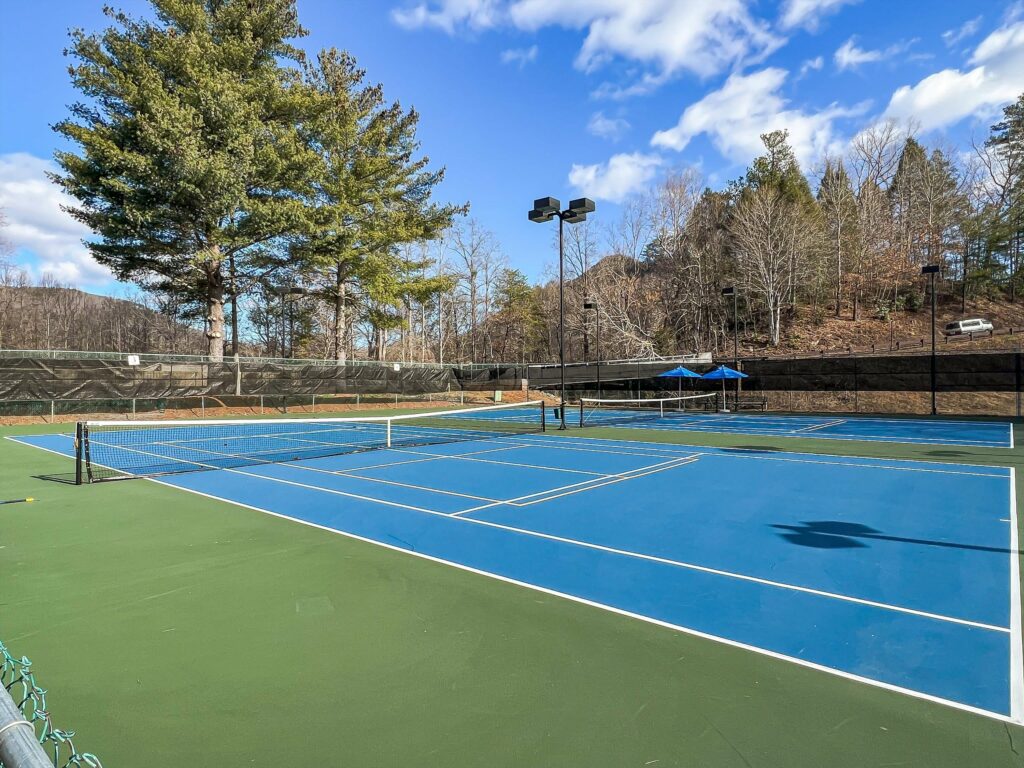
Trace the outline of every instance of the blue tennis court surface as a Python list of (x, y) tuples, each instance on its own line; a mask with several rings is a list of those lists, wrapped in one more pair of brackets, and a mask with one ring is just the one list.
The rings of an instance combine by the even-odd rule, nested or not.
[[(711, 448), (541, 435), (517, 435), (423, 447), (408, 447), (181, 474), (159, 482), (576, 599), (653, 622), (983, 714), (1020, 721), (1024, 714), (1013, 477), (1011, 469)], [(64, 434), (16, 438), (37, 447), (70, 455), (72, 440)]]
[[(1013, 448), (1012, 424), (1005, 422), (905, 419), (835, 415), (795, 416), (789, 415), (688, 412), (666, 413), (664, 417), (645, 415), (633, 420), (638, 414), (627, 410), (596, 410), (586, 414), (585, 426), (606, 426), (678, 431), (688, 431), (785, 437), (796, 437), (999, 448)], [(571, 424), (579, 424), (577, 412)]]

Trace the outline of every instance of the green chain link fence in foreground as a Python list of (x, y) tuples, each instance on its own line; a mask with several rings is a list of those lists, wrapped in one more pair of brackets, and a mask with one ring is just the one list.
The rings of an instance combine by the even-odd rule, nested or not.
[(46, 703), (46, 690), (39, 686), (35, 679), (30, 660), (24, 656), (18, 659), (0, 641), (0, 683), (4, 689), (0, 693), (0, 768), (71, 768), (77, 766), (87, 766), (91, 768), (103, 768), (100, 761), (94, 754), (79, 752), (73, 741), (74, 731), (57, 729), (52, 722)]

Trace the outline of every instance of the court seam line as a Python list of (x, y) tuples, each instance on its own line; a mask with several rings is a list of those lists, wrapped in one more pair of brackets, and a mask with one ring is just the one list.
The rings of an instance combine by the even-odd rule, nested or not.
[(509, 577), (460, 563), (298, 518), (171, 483), (157, 478), (144, 478), (151, 482), (198, 495), (216, 501), (230, 504), (383, 548), (402, 554), (412, 556), (534, 591), (539, 592), (657, 626), (833, 675), (845, 679), (986, 717), (999, 721), (1019, 725), (1023, 722), (1003, 714), (891, 683), (862, 676), (850, 672), (680, 625), (574, 595)]
[[(728, 455), (741, 451), (751, 452), (758, 449), (737, 447), (696, 446), (685, 443), (661, 443), (638, 440), (590, 437), (577, 435), (558, 437), (553, 434), (541, 433), (533, 435), (510, 436), (506, 439), (524, 441), (528, 445), (552, 445), (557, 442), (586, 441), (596, 444), (605, 442), (620, 445), (652, 446), (651, 450), (663, 450), (669, 453), (672, 448), (685, 449), (701, 448), (710, 455)], [(977, 463), (953, 465), (947, 462), (939, 462), (921, 459), (895, 459), (856, 455), (823, 454), (809, 451), (785, 451), (792, 456), (801, 456), (822, 457), (828, 459), (846, 458), (852, 461), (835, 463), (857, 467), (873, 467), (878, 465), (860, 464), (856, 461), (875, 462), (897, 462), (901, 464), (914, 464), (926, 467), (959, 466), (970, 466), (1002, 470), (1004, 474), (986, 474), (986, 476), (1007, 478), (1009, 466)], [(948, 472), (952, 474), (958, 474), (957, 470), (929, 469), (930, 472)], [(541, 439), (542, 443), (532, 442), (528, 438)], [(791, 461), (807, 461), (815, 464), (813, 460), (791, 459)], [(890, 464), (883, 467), (890, 468)]]
[(523, 535), (546, 539), (580, 547), (720, 576), (814, 595), (922, 617), (1002, 633), (1010, 633), (1010, 628), (875, 601), (762, 578), (643, 553), (635, 552), (533, 530), (470, 517), (462, 517), (455, 513), (447, 513), (363, 496), (333, 489), (237, 470), (228, 469), (224, 471), (274, 482), (278, 482), (320, 492), (345, 496), (490, 527)]

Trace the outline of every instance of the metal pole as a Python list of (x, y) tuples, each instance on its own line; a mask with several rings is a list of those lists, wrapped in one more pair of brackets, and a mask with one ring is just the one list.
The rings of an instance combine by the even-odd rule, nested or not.
[(27, 720), (19, 707), (7, 691), (5, 686), (0, 685), (0, 759), (3, 765), (31, 768), (52, 768), (52, 764), (37, 737), (34, 726)]
[[(734, 289), (733, 293), (734, 301), (734, 368), (738, 369), (738, 292)], [(736, 379), (736, 397), (734, 405), (735, 410), (739, 411), (739, 402), (740, 380)]]
[(602, 395), (601, 390), (601, 345), (600, 322), (600, 304), (596, 304), (596, 325), (597, 347), (597, 395), (600, 400)]
[(567, 429), (565, 413), (566, 400), (565, 393), (565, 361), (564, 338), (564, 238), (563, 234), (564, 226), (564, 219), (559, 214), (559, 348), (560, 370), (560, 421), (559, 430)]
[(936, 399), (936, 327), (936, 306), (935, 283), (935, 274), (933, 271), (929, 276), (930, 289), (931, 293), (931, 358), (930, 373), (931, 395), (931, 413), (933, 416), (937, 414)]

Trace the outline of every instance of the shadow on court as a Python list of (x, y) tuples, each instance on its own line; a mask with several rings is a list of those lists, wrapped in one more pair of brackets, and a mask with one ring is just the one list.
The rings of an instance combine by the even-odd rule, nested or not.
[(796, 545), (820, 549), (845, 549), (864, 548), (871, 545), (862, 540), (875, 540), (1007, 554), (1021, 554), (1006, 548), (888, 535), (876, 529), (862, 524), (837, 521), (811, 521), (796, 525), (782, 524), (774, 524), (770, 526), (780, 531), (780, 536), (787, 541)]

